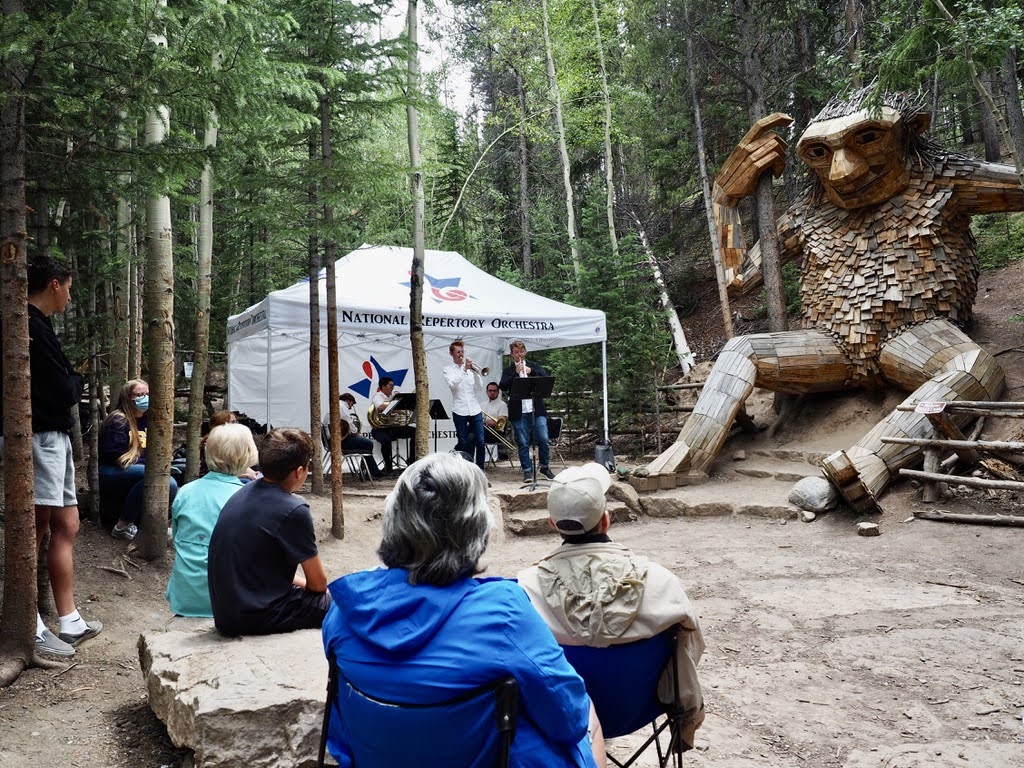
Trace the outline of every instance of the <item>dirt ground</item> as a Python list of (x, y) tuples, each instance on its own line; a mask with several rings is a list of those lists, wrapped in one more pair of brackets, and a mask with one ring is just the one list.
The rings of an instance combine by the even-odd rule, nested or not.
[[(1024, 765), (1024, 570), (1021, 529), (932, 523), (912, 519), (919, 502), (911, 486), (903, 484), (884, 498), (880, 537), (857, 537), (851, 512), (832, 512), (811, 523), (739, 517), (646, 519), (613, 527), (613, 537), (677, 572), (698, 607), (708, 646), (699, 670), (705, 687), (707, 718), (686, 764), (719, 768), (811, 766), (823, 768), (1010, 768)], [(76, 592), (82, 613), (105, 624), (103, 634), (82, 645), (72, 664), (64, 670), (29, 669), (11, 688), (0, 690), (0, 768), (116, 766), (179, 768), (188, 754), (169, 743), (164, 728), (148, 710), (135, 646), (140, 632), (164, 627), (171, 618), (163, 596), (170, 562), (124, 564), (131, 547), (84, 523), (76, 552)], [(1010, 398), (1024, 401), (1024, 324), (1009, 319), (1024, 312), (1024, 263), (983, 277), (974, 334), (1010, 371)], [(384, 488), (351, 486), (345, 496), (346, 539), (338, 542), (329, 537), (330, 501), (312, 498), (324, 560), (331, 576), (374, 565)], [(833, 402), (812, 401), (767, 444), (811, 451), (856, 438), (891, 404), (891, 398), (845, 396)], [(485, 559), (489, 575), (512, 575), (556, 544), (552, 537), (510, 537), (498, 528)], [(946, 509), (994, 512), (1024, 503), (1004, 492), (953, 496), (941, 505)], [(518, 476), (506, 467), (493, 474), (494, 492), (516, 489)], [(758, 493), (757, 480), (732, 477), (711, 482), (748, 483), (752, 498)], [(1015, 428), (994, 426), (988, 437), (1004, 437)], [(102, 570), (101, 566), (123, 566), (130, 578)]]

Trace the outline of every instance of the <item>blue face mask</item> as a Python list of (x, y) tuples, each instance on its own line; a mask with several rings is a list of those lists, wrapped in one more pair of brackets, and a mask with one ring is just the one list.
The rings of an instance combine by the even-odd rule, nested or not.
[(147, 411), (149, 407), (149, 395), (143, 395), (133, 399), (136, 408), (143, 412)]

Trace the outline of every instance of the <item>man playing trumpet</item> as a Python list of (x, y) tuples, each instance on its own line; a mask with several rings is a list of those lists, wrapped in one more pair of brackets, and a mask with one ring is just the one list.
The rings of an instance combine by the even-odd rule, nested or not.
[(457, 339), (450, 344), (449, 350), (453, 363), (443, 368), (443, 374), (452, 394), (453, 419), (457, 437), (456, 450), (460, 451), (469, 460), (474, 461), (481, 470), (485, 470), (484, 424), (479, 400), (483, 387), (481, 369), (469, 358), (465, 356), (464, 343), (461, 339)]
[(502, 400), (497, 382), (492, 381), (486, 385), (487, 401), (481, 403), (485, 432), (485, 444), (497, 444), (497, 454), (498, 460), (503, 461), (508, 458), (508, 444), (505, 439), (508, 419), (508, 405)]

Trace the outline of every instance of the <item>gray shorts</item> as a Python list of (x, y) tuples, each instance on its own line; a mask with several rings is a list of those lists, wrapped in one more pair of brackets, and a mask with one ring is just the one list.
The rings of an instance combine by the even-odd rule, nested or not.
[(65, 432), (50, 431), (36, 434), (32, 436), (34, 475), (34, 504), (38, 506), (65, 507), (77, 506), (74, 459), (70, 437)]

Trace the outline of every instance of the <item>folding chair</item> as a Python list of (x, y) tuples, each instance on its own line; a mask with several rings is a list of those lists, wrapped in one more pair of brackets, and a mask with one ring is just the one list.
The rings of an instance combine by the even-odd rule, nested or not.
[(317, 767), (323, 767), (330, 724), (335, 722), (351, 754), (353, 768), (389, 768), (420, 765), (456, 766), (463, 768), (508, 768), (510, 750), (515, 734), (518, 705), (518, 685), (513, 677), (505, 677), (466, 691), (454, 697), (434, 703), (400, 702), (379, 698), (358, 688), (341, 673), (334, 659), (329, 657), (329, 680)]
[(549, 416), (547, 419), (549, 442), (549, 450), (556, 455), (563, 466), (566, 463), (561, 451), (561, 445), (560, 441), (562, 430), (563, 418)]
[[(373, 478), (367, 461), (374, 461), (371, 454), (343, 451), (343, 457), (344, 469), (355, 475), (358, 479), (368, 481)], [(321, 436), (324, 449), (322, 455), (322, 470), (325, 475), (330, 474), (332, 462), (330, 450), (330, 428), (326, 425), (321, 425)]]
[[(674, 626), (656, 636), (631, 643), (600, 648), (584, 646), (562, 646), (567, 659), (584, 681), (606, 739), (633, 733), (650, 724), (654, 733), (623, 763), (608, 753), (608, 760), (620, 768), (626, 768), (636, 762), (652, 743), (656, 745), (660, 767), (664, 768), (671, 761), (676, 768), (682, 767), (682, 753), (687, 748), (680, 737), (683, 711), (678, 704), (679, 696), (675, 659), (678, 628)], [(675, 705), (667, 705), (660, 702), (657, 694), (659, 681), (667, 666), (671, 669)], [(669, 743), (663, 746), (661, 737), (668, 730)]]

